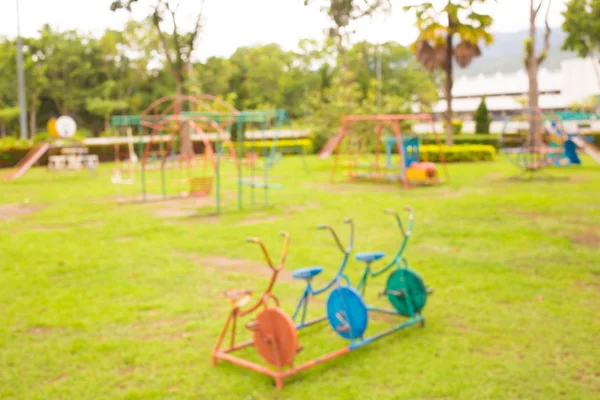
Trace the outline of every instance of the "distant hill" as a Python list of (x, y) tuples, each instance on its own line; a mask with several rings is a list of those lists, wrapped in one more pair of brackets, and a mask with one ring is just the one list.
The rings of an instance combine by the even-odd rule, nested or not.
[[(494, 43), (489, 47), (482, 47), (482, 56), (474, 60), (472, 64), (466, 69), (456, 69), (456, 76), (474, 76), (480, 74), (490, 75), (497, 72), (506, 73), (512, 73), (524, 68), (523, 62), (524, 54), (524, 41), (528, 36), (528, 30), (509, 33), (494, 33)], [(552, 31), (550, 38), (551, 47), (547, 58), (541, 67), (552, 70), (560, 68), (561, 61), (570, 58), (576, 57), (575, 53), (560, 50), (566, 37), (566, 33), (562, 31), (560, 27), (555, 27)], [(537, 47), (542, 48), (544, 30), (542, 29), (537, 29)]]

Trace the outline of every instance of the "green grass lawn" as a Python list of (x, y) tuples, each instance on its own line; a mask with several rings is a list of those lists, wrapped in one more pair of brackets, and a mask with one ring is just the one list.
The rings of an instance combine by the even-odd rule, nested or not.
[[(0, 399), (328, 399), (599, 399), (600, 391), (600, 167), (587, 157), (582, 168), (550, 169), (541, 180), (526, 182), (509, 179), (519, 172), (503, 160), (493, 163), (450, 165), (451, 183), (439, 187), (405, 190), (393, 185), (328, 183), (330, 162), (309, 158), (310, 176), (305, 175), (298, 157), (286, 157), (272, 172), (272, 179), (285, 187), (271, 192), (271, 209), (236, 212), (233, 181), (225, 179), (225, 216), (204, 216), (210, 209), (189, 201), (118, 205), (118, 193), (110, 182), (111, 165), (103, 165), (98, 174), (53, 174), (38, 168), (17, 181), (0, 185)], [(235, 287), (262, 290), (270, 275), (257, 246), (244, 242), (247, 236), (260, 236), (276, 259), (283, 244), (279, 232), (285, 229), (292, 237), (286, 270), (311, 265), (325, 266), (320, 283), (333, 275), (341, 258), (329, 233), (314, 229), (320, 222), (334, 225), (345, 243), (348, 237), (343, 217), (353, 217), (357, 231), (355, 251), (380, 250), (393, 253), (400, 239), (392, 218), (381, 211), (386, 208), (401, 209), (408, 204), (416, 210), (415, 231), (405, 255), (435, 292), (425, 308), (426, 328), (413, 327), (289, 379), (280, 394), (269, 378), (223, 362), (213, 369), (210, 364), (211, 351), (230, 308), (221, 295), (224, 289)], [(301, 331), (299, 363), (344, 346), (344, 342), (326, 324)], [(285, 310), (292, 312), (304, 285), (290, 279), (289, 272), (283, 275), (274, 290)], [(367, 295), (368, 301), (384, 304), (377, 296), (386, 279), (371, 282)], [(362, 265), (352, 259), (346, 270), (355, 283)], [(323, 314), (325, 296), (313, 303), (312, 315)], [(385, 319), (370, 322), (370, 334), (389, 325)], [(122, 188), (120, 195), (136, 193), (138, 187)], [(251, 348), (240, 355), (258, 360)]]

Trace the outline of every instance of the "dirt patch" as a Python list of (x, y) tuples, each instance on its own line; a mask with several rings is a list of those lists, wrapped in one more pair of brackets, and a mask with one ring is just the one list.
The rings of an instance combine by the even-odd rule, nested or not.
[(591, 228), (586, 231), (570, 235), (573, 244), (593, 249), (600, 249), (600, 236), (595, 229)]
[(56, 385), (61, 383), (69, 378), (69, 375), (65, 374), (66, 375), (63, 375), (53, 381), (52, 384)]
[[(270, 268), (264, 263), (253, 262), (248, 260), (231, 258), (224, 256), (212, 256), (202, 257), (193, 253), (176, 253), (176, 255), (184, 257), (202, 266), (228, 273), (246, 273), (268, 277), (270, 277), (272, 272)], [(280, 272), (278, 278), (279, 280), (288, 281), (292, 281), (291, 273), (285, 269)]]
[(584, 290), (591, 290), (600, 293), (600, 281), (596, 281), (594, 282), (578, 280), (577, 282), (576, 280), (576, 286), (581, 289)]
[(472, 349), (472, 352), (486, 355), (491, 356), (498, 356), (500, 353), (498, 351), (490, 349)]
[(153, 215), (162, 218), (185, 218), (194, 217), (199, 215), (198, 209), (204, 207), (216, 207), (215, 200), (211, 197), (204, 198), (193, 198), (173, 200), (166, 202), (149, 204), (148, 207)]
[(27, 333), (33, 336), (43, 336), (49, 334), (52, 330), (51, 328), (47, 327), (39, 326), (35, 326), (37, 327), (28, 328)]
[(37, 205), (15, 204), (9, 205), (0, 205), (0, 220), (5, 221), (11, 220), (37, 212), (45, 208), (45, 205)]

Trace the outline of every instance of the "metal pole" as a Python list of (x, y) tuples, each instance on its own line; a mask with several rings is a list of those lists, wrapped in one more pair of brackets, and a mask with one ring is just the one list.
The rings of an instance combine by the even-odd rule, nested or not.
[(382, 88), (382, 59), (381, 48), (381, 44), (377, 45), (377, 76), (378, 88), (377, 107), (378, 113), (381, 113)]
[[(19, 121), (20, 125), (20, 135), (21, 139), (28, 139), (27, 116), (25, 86), (25, 81), (23, 67), (22, 40), (21, 42), (20, 29), (19, 4), (19, 0), (16, 0), (17, 24), (17, 37), (16, 41), (17, 53), (17, 64), (18, 86), (18, 93), (20, 113), (20, 117)], [(35, 126), (31, 128), (35, 131)]]

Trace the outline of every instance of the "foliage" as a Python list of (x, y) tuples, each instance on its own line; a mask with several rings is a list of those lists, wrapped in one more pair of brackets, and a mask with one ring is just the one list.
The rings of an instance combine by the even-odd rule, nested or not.
[[(454, 145), (450, 147), (443, 145), (442, 148), (442, 152), (446, 162), (450, 163), (459, 162), (468, 162), (491, 161), (495, 160), (496, 151), (495, 147), (488, 145)], [(440, 150), (439, 146), (433, 145), (421, 145), (421, 159), (433, 162), (440, 162)]]
[[(461, 120), (453, 120), (452, 119), (451, 124), (452, 129), (451, 130), (453, 137), (462, 133), (463, 125), (463, 121)], [(445, 130), (447, 126), (447, 121), (444, 121), (443, 125)]]
[(475, 120), (476, 124), (475, 132), (481, 134), (489, 134), (490, 126), (492, 119), (487, 107), (486, 103), (485, 98), (482, 98), (480, 103), (473, 116), (474, 120)]
[(587, 112), (594, 113), (597, 111), (600, 104), (600, 99), (596, 96), (589, 96), (581, 101), (572, 103), (570, 106), (571, 111), (576, 112)]
[[(494, 38), (489, 30), (493, 20), (489, 15), (477, 13), (474, 9), (477, 3), (485, 3), (487, 0), (448, 0), (445, 6), (440, 9), (436, 8), (435, 3), (430, 1), (426, 1), (416, 5), (405, 6), (405, 10), (414, 10), (416, 14), (419, 36), (412, 46), (418, 61), (422, 63), (425, 68), (431, 72), (437, 69), (444, 71), (445, 77), (445, 97), (447, 101), (447, 108), (445, 116), (446, 124), (446, 141), (448, 145), (452, 145), (452, 132), (450, 125), (453, 116), (452, 107), (453, 69), (454, 60), (462, 68), (467, 67), (473, 59), (481, 55), (480, 43), (491, 44)], [(455, 45), (454, 39), (459, 39), (459, 43)]]
[(20, 111), (20, 107), (8, 107), (6, 108), (0, 108), (0, 120), (7, 122), (11, 121), (15, 119), (19, 116)]
[[(238, 48), (230, 57), (211, 57), (203, 62), (194, 62), (191, 76), (198, 77), (186, 88), (195, 93), (212, 94), (230, 101), (239, 109), (284, 108), (292, 120), (314, 128), (316, 143), (323, 142), (339, 128), (339, 117), (346, 113), (411, 112), (411, 105), (416, 105), (424, 112), (429, 112), (439, 96), (433, 80), (408, 49), (394, 42), (377, 45), (365, 41), (344, 47), (347, 70), (343, 68), (343, 60), (332, 38), (322, 43), (306, 39), (300, 41), (297, 51), (285, 51), (277, 43)], [(27, 45), (25, 57), (31, 84), (27, 91), (28, 99), (35, 99), (35, 107), (27, 106), (35, 128), (42, 130), (49, 119), (66, 113), (74, 117), (80, 129), (88, 128), (94, 136), (107, 131), (107, 114), (139, 114), (157, 98), (173, 94), (178, 87), (168, 64), (161, 51), (160, 36), (150, 19), (139, 21), (129, 21), (123, 31), (108, 30), (98, 37), (73, 31), (58, 31), (45, 25), (36, 38), (23, 38)], [(16, 105), (15, 41), (0, 38), (0, 109)], [(19, 128), (15, 119), (6, 124), (8, 134), (14, 134)], [(377, 80), (377, 59), (381, 59), (381, 81)]]
[[(277, 141), (276, 146), (277, 151), (284, 153), (298, 153), (302, 152), (305, 154), (313, 154), (313, 145), (310, 139), (303, 138), (301, 139), (281, 139)], [(244, 151), (255, 152), (259, 154), (259, 155), (268, 154), (273, 144), (272, 140), (258, 140), (254, 141), (245, 141), (243, 144)], [(234, 142), (234, 147), (236, 147), (238, 143)]]
[(594, 55), (600, 48), (600, 24), (597, 22), (600, 21), (600, 0), (569, 0), (566, 5), (566, 9), (563, 13), (564, 21), (562, 26), (563, 30), (568, 34), (563, 45), (563, 49), (576, 51), (580, 57), (586, 57), (590, 55)]

